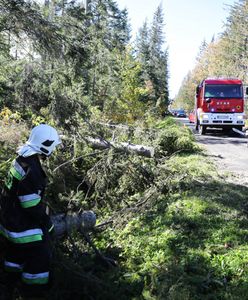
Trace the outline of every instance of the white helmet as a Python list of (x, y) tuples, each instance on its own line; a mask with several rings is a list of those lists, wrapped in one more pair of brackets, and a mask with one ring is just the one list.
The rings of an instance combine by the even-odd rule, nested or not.
[(54, 150), (57, 145), (61, 143), (61, 141), (56, 129), (50, 126), (45, 124), (41, 124), (33, 128), (30, 135), (28, 140), (25, 144), (29, 146), (37, 153), (44, 154), (44, 155), (49, 156)]

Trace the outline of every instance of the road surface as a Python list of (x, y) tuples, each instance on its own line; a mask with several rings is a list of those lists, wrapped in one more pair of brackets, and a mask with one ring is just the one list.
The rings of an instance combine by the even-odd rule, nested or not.
[(242, 183), (248, 186), (248, 137), (243, 137), (236, 133), (232, 133), (228, 135), (224, 134), (221, 130), (215, 129), (217, 130), (211, 129), (207, 131), (206, 135), (201, 135), (194, 129), (194, 125), (190, 124), (188, 118), (176, 118), (178, 120), (191, 128), (195, 136), (197, 142), (204, 148), (205, 148), (210, 158), (217, 164), (218, 170), (224, 173), (233, 173), (233, 175), (240, 178)]

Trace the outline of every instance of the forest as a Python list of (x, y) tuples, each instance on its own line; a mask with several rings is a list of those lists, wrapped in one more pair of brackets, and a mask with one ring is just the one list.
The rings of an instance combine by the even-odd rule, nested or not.
[[(21, 0), (0, 0), (0, 185), (3, 186), (11, 163), (16, 156), (17, 147), (26, 141), (31, 129), (38, 124), (46, 123), (57, 128), (63, 143), (43, 165), (49, 179), (45, 197), (52, 216), (63, 214), (76, 216), (85, 211), (93, 211), (96, 217), (95, 227), (86, 232), (72, 228), (69, 233), (53, 239), (53, 285), (46, 298), (56, 300), (73, 299), (77, 300), (146, 299), (194, 300), (203, 299), (247, 299), (247, 230), (248, 220), (245, 208), (247, 187), (235, 187), (219, 178), (217, 171), (204, 152), (196, 143), (190, 130), (176, 122), (168, 113), (170, 102), (168, 85), (169, 71), (164, 12), (161, 4), (155, 11), (151, 23), (145, 20), (132, 43), (128, 12), (120, 9), (114, 0), (73, 1), (63, 0), (26, 1)], [(245, 80), (247, 75), (247, 51), (246, 46), (248, 1), (240, 1), (231, 8), (226, 28), (221, 37), (208, 44), (203, 41), (195, 69), (187, 75), (175, 100), (176, 105), (184, 104), (191, 109), (196, 81), (203, 76), (224, 74), (238, 76)]]
[(241, 79), (247, 86), (248, 80), (248, 54), (247, 43), (248, 35), (247, 37), (248, 23), (247, 17), (248, 9), (248, 2), (245, 0), (236, 1), (234, 5), (225, 7), (229, 10), (229, 15), (224, 25), (224, 31), (217, 37), (213, 36), (210, 42), (203, 40), (196, 58), (196, 63), (194, 68), (186, 75), (178, 93), (174, 100), (174, 105), (177, 107), (183, 107), (189, 111), (194, 109), (194, 98), (196, 85), (198, 85), (205, 77), (233, 77)]

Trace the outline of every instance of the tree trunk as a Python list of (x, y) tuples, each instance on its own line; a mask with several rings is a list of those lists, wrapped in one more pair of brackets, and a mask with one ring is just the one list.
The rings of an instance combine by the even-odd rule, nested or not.
[(82, 231), (86, 232), (92, 229), (95, 225), (96, 221), (96, 217), (93, 211), (85, 211), (81, 213), (60, 214), (51, 216), (51, 220), (54, 224), (54, 228), (55, 236), (60, 237), (64, 235), (69, 234), (73, 231)]
[(125, 142), (124, 142), (117, 144), (113, 142), (109, 142), (104, 140), (92, 138), (90, 137), (86, 137), (85, 140), (90, 144), (92, 148), (97, 149), (107, 149), (112, 147), (118, 150), (125, 152), (134, 153), (138, 155), (144, 156), (150, 158), (152, 158), (154, 155), (154, 149), (155, 148), (142, 145), (137, 145)]

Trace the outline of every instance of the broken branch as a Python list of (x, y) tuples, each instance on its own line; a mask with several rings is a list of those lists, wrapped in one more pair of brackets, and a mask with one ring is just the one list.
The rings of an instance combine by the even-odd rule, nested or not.
[(138, 145), (125, 142), (119, 143), (110, 142), (99, 138), (86, 137), (85, 140), (89, 143), (92, 148), (97, 149), (101, 149), (101, 150), (110, 148), (112, 147), (118, 150), (125, 152), (134, 153), (138, 155), (143, 156), (150, 158), (154, 157), (154, 149), (155, 148), (142, 145)]

